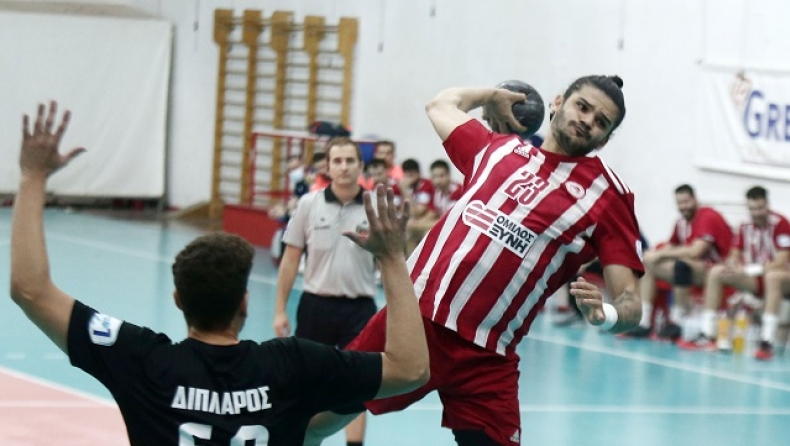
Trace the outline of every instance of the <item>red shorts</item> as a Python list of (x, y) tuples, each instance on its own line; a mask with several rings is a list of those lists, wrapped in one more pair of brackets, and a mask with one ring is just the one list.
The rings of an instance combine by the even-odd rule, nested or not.
[[(370, 401), (364, 405), (375, 415), (404, 409), (434, 390), (438, 392), (443, 405), (442, 427), (459, 430), (482, 430), (497, 443), (505, 445), (518, 445), (520, 436), (520, 415), (518, 397), (518, 356), (506, 357), (480, 347), (461, 337), (455, 332), (424, 318), (424, 323), (429, 350), (431, 375), (428, 383), (419, 389), (403, 395)], [(374, 316), (356, 339), (346, 348), (359, 351), (383, 351), (386, 338), (386, 308)]]

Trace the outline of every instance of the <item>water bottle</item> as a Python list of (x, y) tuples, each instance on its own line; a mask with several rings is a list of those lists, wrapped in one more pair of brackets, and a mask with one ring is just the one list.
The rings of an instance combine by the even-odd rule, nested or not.
[(718, 321), (718, 325), (716, 341), (717, 348), (721, 351), (731, 351), (733, 347), (730, 337), (730, 320), (726, 312), (722, 311), (719, 315)]
[(749, 324), (747, 315), (745, 310), (742, 308), (737, 311), (735, 318), (733, 338), (733, 353), (743, 353), (745, 346), (745, 342), (746, 332)]

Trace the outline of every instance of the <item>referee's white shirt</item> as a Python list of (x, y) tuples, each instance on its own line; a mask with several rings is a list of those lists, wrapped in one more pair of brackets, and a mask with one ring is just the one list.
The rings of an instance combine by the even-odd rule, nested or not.
[(329, 186), (322, 190), (309, 193), (301, 197), (285, 232), (283, 240), (288, 245), (304, 249), (307, 253), (303, 282), (303, 291), (319, 295), (353, 297), (364, 296), (374, 296), (376, 292), (375, 275), (375, 260), (373, 256), (342, 235), (343, 231), (361, 232), (370, 230), (362, 199), (363, 189), (359, 192), (351, 203), (341, 204)]

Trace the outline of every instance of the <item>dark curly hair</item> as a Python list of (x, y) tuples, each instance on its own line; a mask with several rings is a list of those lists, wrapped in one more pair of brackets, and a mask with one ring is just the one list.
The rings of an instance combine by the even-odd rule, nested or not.
[(172, 267), (176, 290), (179, 296), (184, 314), (188, 324), (198, 329), (207, 331), (224, 329), (230, 326), (247, 291), (247, 287), (255, 253), (254, 249), (246, 240), (234, 235), (223, 233), (213, 233), (199, 237), (191, 242), (178, 254)]

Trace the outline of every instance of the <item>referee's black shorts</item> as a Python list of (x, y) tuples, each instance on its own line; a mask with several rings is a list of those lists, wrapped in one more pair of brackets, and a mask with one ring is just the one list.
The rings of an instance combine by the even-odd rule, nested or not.
[(342, 349), (358, 335), (377, 311), (376, 305), (372, 297), (364, 296), (353, 298), (320, 296), (307, 292), (303, 292), (297, 311), (295, 336), (301, 338), (310, 340)]

